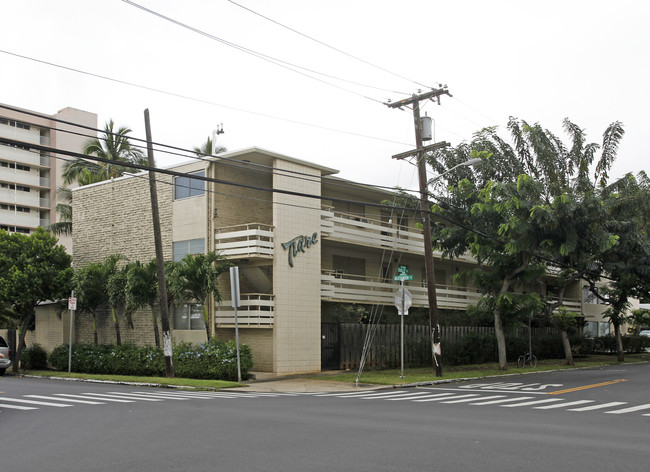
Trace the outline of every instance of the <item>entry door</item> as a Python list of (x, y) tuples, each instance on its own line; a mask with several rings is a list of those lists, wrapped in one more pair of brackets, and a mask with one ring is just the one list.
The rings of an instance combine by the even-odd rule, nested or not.
[(339, 323), (321, 323), (321, 330), (322, 337), (321, 344), (321, 369), (325, 370), (340, 369), (340, 327)]

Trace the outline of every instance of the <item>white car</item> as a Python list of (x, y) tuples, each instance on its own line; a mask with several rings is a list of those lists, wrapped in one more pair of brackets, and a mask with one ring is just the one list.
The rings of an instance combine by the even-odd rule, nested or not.
[(10, 367), (12, 363), (10, 359), (10, 352), (9, 347), (5, 339), (0, 336), (0, 376), (5, 374), (6, 369)]
[(641, 330), (639, 333), (640, 336), (645, 336), (650, 337), (650, 329), (643, 329), (645, 330)]

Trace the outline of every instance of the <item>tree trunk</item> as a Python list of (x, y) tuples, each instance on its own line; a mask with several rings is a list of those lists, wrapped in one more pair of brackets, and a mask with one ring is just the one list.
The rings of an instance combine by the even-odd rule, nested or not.
[(95, 313), (92, 313), (93, 334), (94, 339), (94, 343), (97, 347), (98, 343), (98, 339), (97, 326), (96, 317)]
[(499, 369), (502, 370), (507, 370), (506, 348), (505, 335), (499, 310), (495, 307), (494, 311), (495, 333), (497, 344), (498, 353)]
[(32, 308), (32, 312), (24, 318), (20, 326), (20, 331), (18, 336), (17, 349), (16, 347), (15, 359), (12, 367), (12, 371), (15, 375), (19, 373), (19, 367), (20, 359), (23, 350), (25, 346), (25, 338), (27, 330), (31, 324), (33, 319), (35, 315)]
[(208, 342), (209, 341), (211, 336), (209, 322), (207, 307), (204, 303), (202, 309), (203, 317), (206, 330), (207, 338)]
[(160, 336), (159, 331), (156, 314), (155, 313), (154, 307), (152, 305), (151, 309), (152, 315), (152, 321), (154, 330), (154, 334), (155, 342), (156, 347), (160, 348)]
[(617, 359), (620, 363), (624, 361), (624, 354), (621, 335), (620, 325), (621, 324), (616, 322), (615, 321), (614, 326), (616, 345), (617, 355)]
[(567, 331), (562, 329), (560, 333), (565, 355), (566, 365), (574, 366), (574, 362), (570, 343)]
[(114, 307), (111, 307), (112, 315), (115, 329), (116, 337), (116, 343), (118, 346), (121, 345), (121, 335), (119, 321), (116, 311)]

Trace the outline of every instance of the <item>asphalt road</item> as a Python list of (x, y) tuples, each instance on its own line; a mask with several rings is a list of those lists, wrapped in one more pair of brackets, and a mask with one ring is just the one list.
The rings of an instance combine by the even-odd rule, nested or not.
[(279, 395), (258, 393), (190, 393), (169, 389), (56, 381), (8, 377), (0, 378), (0, 469), (27, 471), (231, 471), (352, 471), (441, 470), (518, 471), (576, 470), (580, 471), (647, 470), (650, 459), (650, 363), (622, 367), (512, 376), (425, 388)]

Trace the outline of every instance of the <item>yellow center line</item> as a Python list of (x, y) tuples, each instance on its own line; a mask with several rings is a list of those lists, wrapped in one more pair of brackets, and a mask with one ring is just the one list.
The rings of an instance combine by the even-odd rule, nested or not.
[(572, 388), (568, 389), (560, 390), (552, 392), (548, 392), (548, 394), (552, 395), (568, 393), (588, 389), (593, 388), (610, 385), (618, 383), (628, 381), (625, 379), (619, 379), (615, 380), (601, 383)]

